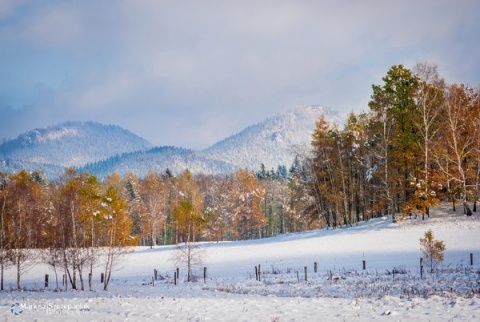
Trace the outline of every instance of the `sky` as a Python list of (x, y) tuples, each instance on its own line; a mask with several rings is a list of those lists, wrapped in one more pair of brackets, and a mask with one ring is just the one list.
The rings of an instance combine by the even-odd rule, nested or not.
[(476, 87), (480, 85), (480, 0), (326, 1), (244, 0), (240, 1), (84, 0), (0, 0), (0, 140), (12, 139), (26, 131), (72, 121), (92, 121), (124, 127), (157, 146), (170, 145), (201, 149), (278, 113), (309, 105), (319, 105), (344, 113), (366, 111), (372, 84), (378, 84), (391, 66), (401, 64), (408, 68), (425, 61), (438, 65), (439, 71), (448, 83), (465, 83)]

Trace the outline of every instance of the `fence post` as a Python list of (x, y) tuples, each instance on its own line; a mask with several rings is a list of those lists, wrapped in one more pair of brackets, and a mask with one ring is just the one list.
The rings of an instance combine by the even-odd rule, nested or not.
[(155, 284), (155, 279), (152, 275), (152, 285), (154, 288)]
[(420, 266), (420, 271), (421, 279), (423, 279), (423, 266), (424, 265)]
[(100, 278), (102, 284), (104, 281), (104, 273), (101, 273), (101, 280)]
[(93, 290), (92, 281), (92, 273), (89, 273), (88, 277), (89, 281), (89, 290), (91, 291)]
[(470, 265), (473, 266), (473, 253), (470, 253)]
[(63, 276), (63, 283), (65, 291), (68, 289), (68, 283), (67, 276), (65, 273)]
[(157, 270), (155, 268), (154, 271), (154, 276), (155, 280), (157, 280), (158, 274)]
[(259, 263), (258, 268), (258, 281), (261, 281), (261, 266)]
[(318, 267), (318, 263), (316, 262), (314, 262), (314, 273), (317, 273)]
[(307, 266), (305, 266), (304, 269), (305, 281), (307, 281), (308, 280), (307, 275)]
[(177, 285), (177, 273), (178, 272), (174, 271), (174, 285)]
[(207, 267), (204, 267), (204, 274), (203, 275), (204, 279), (204, 283), (206, 283), (207, 273)]
[(255, 277), (257, 282), (259, 280), (258, 275), (258, 268), (259, 267), (255, 266)]
[(179, 278), (179, 269), (177, 266), (176, 271), (176, 276), (178, 280)]
[(363, 270), (367, 269), (366, 268), (366, 260), (362, 260), (363, 266)]
[(45, 288), (48, 288), (49, 282), (49, 276), (47, 273), (45, 276)]

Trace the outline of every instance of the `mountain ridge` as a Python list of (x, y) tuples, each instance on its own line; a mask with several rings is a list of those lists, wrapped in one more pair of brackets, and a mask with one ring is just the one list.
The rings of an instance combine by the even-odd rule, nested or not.
[[(232, 163), (237, 164), (242, 168), (246, 168), (252, 170), (257, 170), (262, 163), (268, 169), (275, 168), (279, 165), (290, 166), (295, 156), (290, 153), (286, 153), (292, 146), (300, 144), (310, 144), (312, 134), (314, 130), (316, 122), (322, 114), (332, 120), (340, 120), (340, 114), (323, 107), (317, 106), (308, 106), (295, 109), (269, 117), (262, 122), (249, 126), (238, 133), (221, 140), (203, 151), (216, 156), (221, 160)], [(271, 147), (268, 149), (257, 149), (254, 153), (251, 149), (255, 146)]]
[(87, 171), (102, 178), (113, 172), (122, 175), (130, 172), (143, 177), (150, 169), (159, 172), (169, 169), (175, 173), (188, 169), (193, 173), (216, 174), (226, 174), (241, 168), (252, 170), (258, 170), (262, 164), (268, 169), (280, 166), (290, 166), (295, 156), (289, 151), (293, 145), (309, 145), (316, 121), (322, 113), (330, 119), (340, 119), (339, 114), (319, 106), (308, 106), (275, 115), (259, 123), (251, 125), (239, 132), (223, 139), (205, 149), (197, 151), (180, 147), (166, 146), (156, 147), (137, 135), (116, 125), (105, 125), (95, 122), (79, 122), (71, 121), (41, 129), (36, 129), (23, 133), (15, 139), (0, 144), (0, 171), (10, 173), (20, 169), (44, 171), (49, 178), (59, 177), (66, 167), (74, 167), (81, 171)]

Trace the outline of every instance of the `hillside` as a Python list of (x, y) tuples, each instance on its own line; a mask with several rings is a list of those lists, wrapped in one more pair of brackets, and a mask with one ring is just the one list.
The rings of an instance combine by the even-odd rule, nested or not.
[(80, 171), (88, 171), (97, 175), (102, 178), (110, 173), (115, 172), (121, 175), (131, 172), (138, 176), (142, 176), (152, 169), (158, 172), (163, 172), (168, 168), (176, 174), (188, 169), (193, 173), (216, 174), (226, 174), (241, 168), (246, 168), (252, 170), (258, 170), (263, 162), (267, 169), (276, 168), (280, 165), (290, 166), (293, 162), (294, 156), (292, 147), (300, 145), (305, 146), (309, 145), (316, 120), (324, 113), (331, 119), (335, 119), (337, 115), (322, 108), (309, 106), (305, 108), (298, 108), (292, 111), (275, 116), (255, 125), (250, 126), (239, 133), (231, 136), (202, 151), (196, 151), (175, 147), (158, 147), (148, 150), (117, 155), (110, 158), (86, 165)]
[(94, 163), (90, 163), (79, 169), (81, 171), (87, 171), (95, 174), (101, 178), (104, 178), (114, 172), (122, 176), (130, 172), (140, 177), (145, 176), (151, 169), (159, 173), (164, 173), (167, 168), (177, 175), (187, 169), (193, 173), (214, 174), (220, 174), (229, 173), (235, 171), (236, 167), (225, 162), (209, 157), (207, 154), (177, 147), (157, 147), (144, 151), (140, 151), (119, 155)]
[(0, 145), (0, 171), (9, 173), (22, 169), (44, 171), (49, 178), (54, 178), (63, 173), (65, 167), (75, 167), (81, 171), (87, 171), (102, 178), (113, 172), (123, 175), (130, 172), (143, 177), (150, 169), (161, 172), (168, 168), (176, 174), (188, 169), (193, 173), (216, 174), (226, 174), (241, 168), (258, 170), (263, 162), (267, 170), (276, 168), (280, 165), (288, 167), (292, 164), (295, 156), (291, 149), (301, 146), (308, 149), (316, 120), (324, 113), (329, 120), (339, 120), (338, 114), (320, 107), (310, 106), (295, 109), (272, 117), (260, 123), (248, 127), (244, 130), (221, 141), (202, 151), (195, 151), (179, 147), (153, 147), (145, 140), (126, 130), (114, 125), (104, 125), (93, 122), (70, 122), (44, 129), (36, 129), (20, 135), (17, 139), (8, 141)]
[[(53, 292), (54, 285), (48, 291), (11, 291), (3, 293), (5, 309), (0, 311), (0, 318), (7, 320), (11, 316), (8, 309), (11, 303), (25, 303), (39, 306), (47, 302), (58, 306), (70, 304), (87, 309), (81, 311), (77, 308), (59, 310), (75, 321), (108, 320), (147, 320), (184, 321), (210, 320), (243, 321), (316, 321), (320, 320), (343, 321), (368, 321), (385, 319), (399, 321), (447, 321), (454, 320), (477, 321), (480, 316), (480, 282), (478, 278), (480, 271), (480, 216), (477, 212), (471, 217), (464, 216), (460, 210), (454, 214), (448, 204), (432, 210), (432, 218), (424, 220), (419, 217), (394, 223), (387, 217), (374, 219), (354, 227), (331, 230), (317, 230), (257, 240), (219, 243), (203, 243), (204, 262), (195, 269), (200, 279), (195, 283), (184, 282), (185, 268), (171, 260), (178, 251), (175, 246), (137, 247), (133, 253), (127, 255), (119, 266), (120, 270), (114, 272), (111, 291), (102, 293), (98, 277), (94, 282), (95, 291), (67, 291)], [(445, 260), (436, 272), (420, 275), (419, 260), (421, 255), (419, 240), (429, 228), (446, 245)], [(38, 265), (24, 277), (27, 288), (43, 289), (44, 273), (54, 274), (49, 267)], [(25, 307), (21, 316), (27, 320), (48, 321), (52, 317), (44, 310)], [(6, 271), (6, 286), (15, 285), (15, 270), (11, 268)], [(180, 278), (177, 285), (173, 284), (173, 270), (180, 268)], [(255, 280), (254, 266), (261, 265), (261, 280)], [(159, 272), (159, 279), (152, 284), (153, 269)], [(208, 278), (203, 282), (203, 267), (208, 267)], [(94, 275), (99, 276), (102, 267), (94, 267)], [(318, 273), (313, 272), (314, 262), (318, 263)], [(474, 265), (470, 265), (470, 253), (474, 259)], [(308, 279), (303, 275), (306, 267), (308, 272)], [(362, 269), (363, 260), (367, 269)]]
[(323, 113), (330, 120), (335, 120), (339, 119), (339, 114), (322, 107), (314, 106), (307, 107), (297, 108), (291, 111), (274, 116), (258, 124), (248, 127), (239, 133), (231, 136), (215, 144), (203, 151), (219, 159), (235, 165), (240, 168), (245, 168), (254, 170), (258, 170), (262, 162), (267, 169), (276, 169), (278, 165), (283, 165), (289, 167), (293, 162), (295, 156), (291, 149), (297, 145), (308, 146), (311, 141), (311, 136), (315, 128), (315, 123)]
[(0, 145), (0, 157), (3, 161), (0, 165), (0, 170), (9, 172), (24, 168), (31, 170), (39, 169), (49, 172), (62, 171), (66, 167), (79, 167), (91, 162), (95, 162), (117, 154), (147, 149), (151, 147), (151, 143), (124, 129), (114, 125), (104, 125), (93, 122), (68, 122), (59, 125), (41, 129), (35, 129), (20, 135), (16, 139), (8, 141)]

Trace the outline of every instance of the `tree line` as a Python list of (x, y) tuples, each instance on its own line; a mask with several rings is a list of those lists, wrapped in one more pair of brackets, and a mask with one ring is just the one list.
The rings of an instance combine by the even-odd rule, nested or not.
[(328, 226), (349, 225), (379, 215), (391, 215), (395, 221), (395, 214), (405, 215), (416, 213), (429, 217), (429, 209), (444, 198), (454, 203), (460, 201), (467, 215), (473, 214), (467, 202), (471, 202), (475, 211), (478, 198), (480, 174), (480, 101), (479, 90), (463, 84), (447, 84), (440, 76), (436, 65), (429, 63), (418, 63), (411, 71), (401, 65), (392, 66), (383, 79), (383, 84), (372, 86), (372, 93), (368, 111), (357, 114), (351, 113), (343, 128), (322, 118), (317, 122), (312, 142), (312, 156), (306, 159), (305, 164), (310, 174), (305, 183), (308, 187), (308, 193), (316, 200), (309, 208), (310, 215), (316, 217)]
[(107, 290), (112, 268), (131, 245), (151, 246), (172, 244), (261, 238), (287, 232), (304, 230), (309, 225), (288, 208), (287, 180), (282, 166), (279, 170), (266, 173), (240, 170), (228, 175), (193, 175), (188, 169), (176, 176), (167, 169), (164, 173), (150, 172), (141, 179), (130, 173), (122, 177), (114, 173), (102, 181), (88, 173), (80, 173), (73, 169), (67, 169), (60, 179), (49, 182), (39, 170), (29, 173), (24, 170), (11, 174), (0, 173), (0, 273), (2, 290), (4, 270), (14, 265), (17, 272), (17, 287), (21, 289), (21, 276), (36, 263), (40, 261), (52, 267), (56, 274), (63, 271), (71, 288), (84, 290), (88, 285), (91, 289), (91, 275), (94, 267), (100, 266), (104, 268), (105, 284)]
[(77, 289), (91, 288), (91, 275), (94, 267), (101, 266), (105, 275), (104, 288), (108, 288), (112, 268), (130, 248), (135, 245), (150, 246), (215, 241), (254, 239), (315, 228), (351, 225), (378, 216), (391, 215), (394, 220), (412, 213), (428, 216), (430, 208), (443, 199), (461, 202), (464, 207), (471, 201), (475, 212), (480, 178), (480, 100), (478, 91), (466, 85), (448, 85), (438, 74), (436, 65), (421, 63), (410, 70), (401, 65), (391, 67), (381, 85), (373, 85), (368, 111), (357, 114), (351, 112), (343, 127), (320, 116), (313, 131), (310, 152), (297, 154), (291, 166), (268, 170), (262, 165), (258, 172), (241, 169), (227, 175), (194, 175), (188, 170), (176, 175), (167, 169), (162, 174), (152, 171), (140, 178), (131, 173), (121, 177), (113, 172), (101, 182), (96, 176), (68, 168), (60, 179), (48, 182), (41, 172), (20, 171), (13, 174), (0, 173), (0, 270), (2, 290), (4, 270), (12, 266), (17, 269), (17, 288), (21, 287), (21, 275), (38, 259), (67, 276), (70, 287)]
[(0, 265), (1, 289), (4, 289), (4, 270), (11, 266), (15, 266), (17, 273), (17, 288), (21, 289), (21, 276), (40, 260), (55, 270), (58, 285), (58, 272), (62, 271), (72, 288), (84, 290), (86, 286), (85, 275), (89, 272), (88, 287), (92, 287), (91, 274), (94, 266), (102, 266), (104, 274), (104, 290), (108, 288), (113, 267), (130, 246), (135, 245), (135, 237), (131, 235), (131, 222), (127, 209), (127, 202), (115, 187), (114, 176), (108, 182), (100, 183), (95, 177), (88, 174), (79, 174), (68, 168), (61, 181), (47, 182), (40, 172), (27, 173), (23, 170), (11, 175), (0, 174)]

